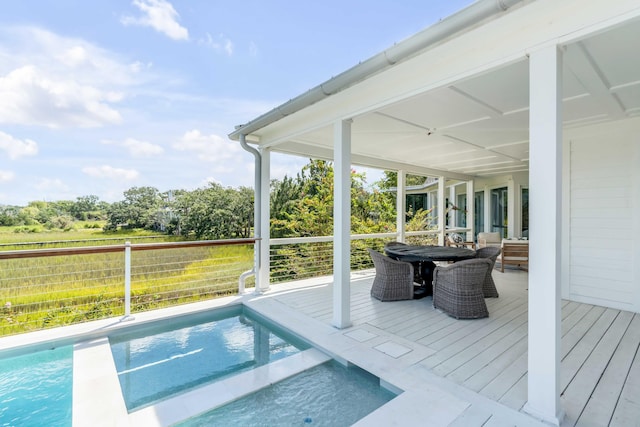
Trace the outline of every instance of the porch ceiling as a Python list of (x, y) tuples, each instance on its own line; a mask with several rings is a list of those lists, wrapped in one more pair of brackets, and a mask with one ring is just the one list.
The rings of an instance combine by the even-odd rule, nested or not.
[[(528, 140), (529, 80), (528, 60), (524, 60), (442, 87), (410, 97), (353, 118), (352, 131), (352, 152), (360, 164), (380, 167), (380, 160), (447, 172), (477, 176), (490, 176), (528, 170), (529, 144)], [(640, 39), (640, 21), (636, 20), (574, 43), (564, 46), (564, 74), (563, 117), (565, 129), (640, 115), (640, 57), (637, 53)], [(333, 130), (331, 125), (298, 135), (271, 148), (277, 151), (305, 155), (312, 153), (330, 153), (333, 145)]]

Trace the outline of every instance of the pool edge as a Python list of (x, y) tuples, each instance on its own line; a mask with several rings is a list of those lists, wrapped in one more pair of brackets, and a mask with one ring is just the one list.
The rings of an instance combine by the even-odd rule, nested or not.
[(166, 427), (186, 420), (236, 400), (304, 371), (329, 361), (331, 357), (319, 350), (312, 348), (296, 354), (236, 375), (227, 379), (202, 386), (136, 411), (129, 414), (129, 421), (131, 425), (142, 425), (152, 427)]

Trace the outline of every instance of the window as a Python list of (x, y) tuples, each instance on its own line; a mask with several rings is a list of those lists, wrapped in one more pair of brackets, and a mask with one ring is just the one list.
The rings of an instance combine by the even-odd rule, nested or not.
[(507, 213), (508, 207), (508, 202), (507, 197), (508, 191), (507, 187), (503, 187), (491, 190), (491, 232), (500, 232), (503, 237), (507, 238), (508, 228), (508, 217)]
[(460, 194), (455, 197), (457, 198), (456, 207), (459, 208), (455, 211), (456, 219), (456, 227), (467, 227), (466, 223), (467, 217), (466, 213), (467, 211), (467, 194)]
[(477, 240), (477, 233), (484, 231), (484, 191), (479, 191), (475, 192), (474, 199), (475, 197), (474, 210), (474, 219), (475, 235), (474, 239)]

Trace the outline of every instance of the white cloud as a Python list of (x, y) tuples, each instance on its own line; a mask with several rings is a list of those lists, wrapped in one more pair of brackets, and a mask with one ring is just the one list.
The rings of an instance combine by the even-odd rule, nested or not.
[(219, 35), (216, 41), (208, 32), (205, 38), (199, 40), (199, 43), (206, 46), (211, 48), (219, 52), (223, 52), (230, 56), (234, 53), (234, 46), (233, 42), (222, 34)]
[(5, 77), (0, 77), (0, 123), (6, 123), (36, 125), (42, 125), (54, 128), (65, 126), (93, 127), (109, 123), (119, 123), (122, 119), (118, 111), (110, 107), (107, 103), (117, 101), (120, 96), (116, 93), (104, 92), (94, 87), (83, 85), (71, 80), (52, 80), (34, 66), (24, 66), (11, 72)]
[(43, 178), (36, 184), (36, 188), (41, 191), (48, 191), (67, 192), (70, 188), (61, 180), (57, 178)]
[(12, 136), (0, 131), (0, 149), (6, 151), (10, 159), (14, 160), (23, 156), (32, 156), (38, 154), (38, 147), (37, 143), (30, 139), (20, 140)]
[[(238, 155), (242, 150), (238, 143), (235, 143), (214, 134), (208, 135), (204, 135), (198, 130), (192, 130), (185, 133), (179, 141), (172, 146), (179, 151), (188, 151), (196, 153), (198, 158), (204, 161), (213, 162), (229, 171), (234, 170), (230, 167), (238, 157)], [(228, 160), (235, 160), (231, 162)]]
[(76, 45), (69, 48), (60, 55), (59, 56), (60, 61), (70, 67), (77, 67), (82, 65), (88, 62), (89, 60), (88, 52), (84, 47)]
[(107, 144), (120, 146), (126, 148), (133, 157), (148, 157), (161, 154), (165, 151), (161, 146), (144, 141), (140, 141), (133, 138), (128, 138), (123, 141), (119, 141), (103, 140), (102, 143)]
[(137, 18), (129, 16), (124, 17), (120, 20), (125, 25), (131, 25), (148, 26), (165, 35), (175, 40), (189, 40), (188, 30), (177, 22), (179, 15), (170, 3), (164, 0), (135, 0), (131, 3), (142, 12), (142, 16)]
[(124, 92), (130, 92), (131, 87), (139, 84), (146, 76), (142, 65), (132, 66), (131, 60), (123, 60), (105, 50), (79, 39), (61, 37), (45, 30), (31, 27), (6, 27), (0, 29), (0, 123), (47, 126), (52, 128), (69, 127), (91, 127), (120, 123), (123, 119), (113, 104), (124, 100)]
[(137, 61), (129, 65), (130, 70), (135, 73), (139, 73), (145, 69), (151, 69), (153, 65), (151, 62), (149, 62), (145, 64), (139, 61)]
[(127, 180), (128, 181), (136, 179), (139, 175), (138, 171), (133, 169), (129, 169), (115, 168), (106, 164), (101, 166), (91, 167), (85, 167), (81, 170), (86, 174), (93, 177), (100, 178), (123, 180)]
[(0, 170), (0, 183), (13, 181), (12, 180), (14, 179), (15, 175), (14, 173), (10, 171), (6, 171)]
[(104, 87), (113, 85), (126, 86), (137, 83), (138, 76), (131, 68), (131, 58), (123, 59), (113, 53), (81, 39), (61, 36), (41, 28), (21, 26), (9, 26), (0, 28), (0, 55), (3, 59), (0, 63), (0, 75), (5, 74), (15, 69), (30, 65), (41, 70), (46, 70), (48, 75), (54, 80), (61, 80), (66, 79), (79, 82), (83, 85)]

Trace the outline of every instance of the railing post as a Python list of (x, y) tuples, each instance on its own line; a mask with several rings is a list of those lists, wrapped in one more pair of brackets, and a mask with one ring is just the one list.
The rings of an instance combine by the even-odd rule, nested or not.
[(126, 240), (125, 245), (125, 308), (125, 312), (123, 320), (127, 319), (131, 317), (131, 242)]

